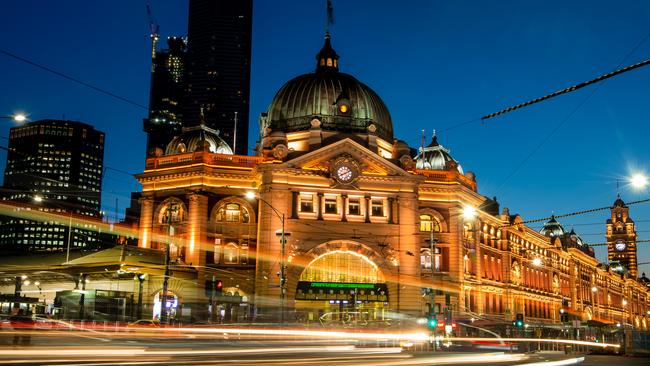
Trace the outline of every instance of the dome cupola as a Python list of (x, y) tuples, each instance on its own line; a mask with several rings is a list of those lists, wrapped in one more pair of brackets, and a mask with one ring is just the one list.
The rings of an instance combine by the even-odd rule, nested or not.
[(339, 57), (331, 45), (330, 37), (329, 33), (326, 33), (325, 38), (325, 42), (321, 50), (316, 56), (317, 62), (316, 73), (334, 72), (338, 72), (338, 61)]
[(260, 120), (260, 130), (263, 136), (273, 131), (281, 131), (287, 133), (311, 130), (314, 119), (319, 121), (318, 126), (324, 131), (347, 134), (366, 134), (370, 131), (387, 142), (393, 144), (393, 125), (388, 109), (380, 97), (369, 87), (350, 75), (339, 71), (339, 56), (332, 47), (330, 35), (326, 33), (323, 47), (316, 56), (317, 62), (315, 72), (298, 76), (285, 83), (275, 95), (267, 111)]
[(229, 145), (220, 137), (218, 131), (210, 128), (201, 123), (199, 126), (184, 127), (181, 134), (173, 139), (167, 146), (165, 151), (165, 155), (171, 155), (185, 153), (189, 152), (204, 151), (212, 153), (225, 154), (234, 154)]
[[(431, 142), (428, 146), (419, 148), (419, 154), (415, 157), (416, 163), (416, 169), (429, 170), (443, 170), (456, 169), (459, 173), (464, 174), (461, 165), (450, 155), (450, 151), (438, 143), (436, 134), (434, 130)], [(423, 134), (423, 141), (424, 139), (424, 132)]]
[(554, 215), (552, 215), (549, 221), (547, 221), (539, 232), (544, 235), (548, 237), (561, 237), (565, 235), (565, 231), (561, 224), (556, 220)]

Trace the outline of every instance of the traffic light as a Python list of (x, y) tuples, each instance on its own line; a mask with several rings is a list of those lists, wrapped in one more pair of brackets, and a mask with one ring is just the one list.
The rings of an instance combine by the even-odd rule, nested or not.
[(445, 324), (451, 325), (453, 321), (452, 320), (452, 309), (450, 308), (445, 308), (444, 313), (444, 320)]
[(569, 316), (568, 311), (567, 313), (565, 309), (560, 309), (560, 321), (563, 323), (568, 323), (569, 321)]
[(206, 280), (205, 282), (205, 286), (204, 288), (206, 297), (211, 297), (213, 293), (213, 282), (210, 280)]
[(222, 280), (216, 280), (214, 283), (214, 288), (215, 294), (216, 296), (220, 296), (222, 293), (223, 288), (223, 284)]
[(522, 313), (518, 313), (517, 315), (516, 313), (516, 318), (514, 322), (513, 323), (514, 326), (518, 328), (523, 328), (524, 326), (524, 316)]
[(432, 330), (436, 328), (438, 324), (437, 315), (435, 314), (430, 314), (428, 317), (428, 322), (427, 320), (428, 328)]

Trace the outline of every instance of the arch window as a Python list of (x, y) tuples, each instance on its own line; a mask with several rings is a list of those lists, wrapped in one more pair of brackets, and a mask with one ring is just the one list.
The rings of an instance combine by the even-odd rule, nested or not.
[(350, 283), (375, 283), (384, 282), (383, 276), (375, 264), (366, 257), (355, 252), (343, 251), (334, 251), (323, 255), (310, 263), (300, 276), (300, 281)]
[(250, 218), (249, 214), (247, 209), (241, 205), (237, 203), (227, 203), (219, 208), (216, 215), (216, 221), (221, 222), (248, 223)]
[(172, 223), (177, 223), (185, 220), (185, 210), (183, 205), (181, 201), (175, 199), (167, 202), (160, 208), (159, 223), (165, 224)]
[(429, 214), (420, 214), (420, 231), (423, 232), (432, 232), (430, 231), (437, 232), (435, 233), (441, 232), (441, 227), (439, 221), (431, 215)]

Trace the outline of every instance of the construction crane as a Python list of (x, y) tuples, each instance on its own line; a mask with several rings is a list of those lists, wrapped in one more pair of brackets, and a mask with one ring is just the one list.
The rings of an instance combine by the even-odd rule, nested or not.
[(159, 39), (159, 26), (153, 17), (150, 4), (148, 1), (146, 4), (146, 10), (149, 23), (149, 27), (151, 42), (152, 70), (150, 71), (155, 72), (155, 61), (157, 48), (157, 44)]

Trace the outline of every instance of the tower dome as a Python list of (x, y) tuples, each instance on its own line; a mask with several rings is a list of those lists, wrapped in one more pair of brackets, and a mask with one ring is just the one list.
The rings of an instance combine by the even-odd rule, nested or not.
[(428, 146), (420, 148), (419, 154), (415, 157), (416, 163), (416, 169), (431, 170), (441, 170), (456, 169), (459, 173), (464, 174), (461, 165), (450, 155), (450, 151), (438, 143), (436, 135), (434, 131), (431, 143)]
[(320, 120), (320, 126), (323, 130), (338, 131), (350, 133), (367, 133), (369, 127), (373, 124), (376, 135), (389, 142), (393, 143), (393, 127), (390, 113), (381, 98), (369, 87), (350, 75), (339, 71), (338, 55), (331, 46), (330, 36), (326, 33), (324, 46), (317, 55), (317, 63), (315, 72), (301, 75), (290, 80), (282, 86), (273, 99), (267, 111), (267, 117), (260, 122), (262, 134), (269, 127), (273, 132), (278, 130), (286, 132), (304, 131), (311, 129), (311, 121), (316, 118)]
[(210, 128), (201, 123), (199, 126), (184, 127), (181, 134), (173, 139), (167, 146), (165, 151), (165, 155), (179, 154), (189, 152), (204, 151), (221, 154), (234, 154), (229, 145), (220, 137), (218, 131)]
[(554, 215), (552, 215), (549, 221), (547, 221), (539, 232), (544, 235), (548, 237), (561, 237), (565, 235), (565, 231), (561, 224), (555, 219)]

